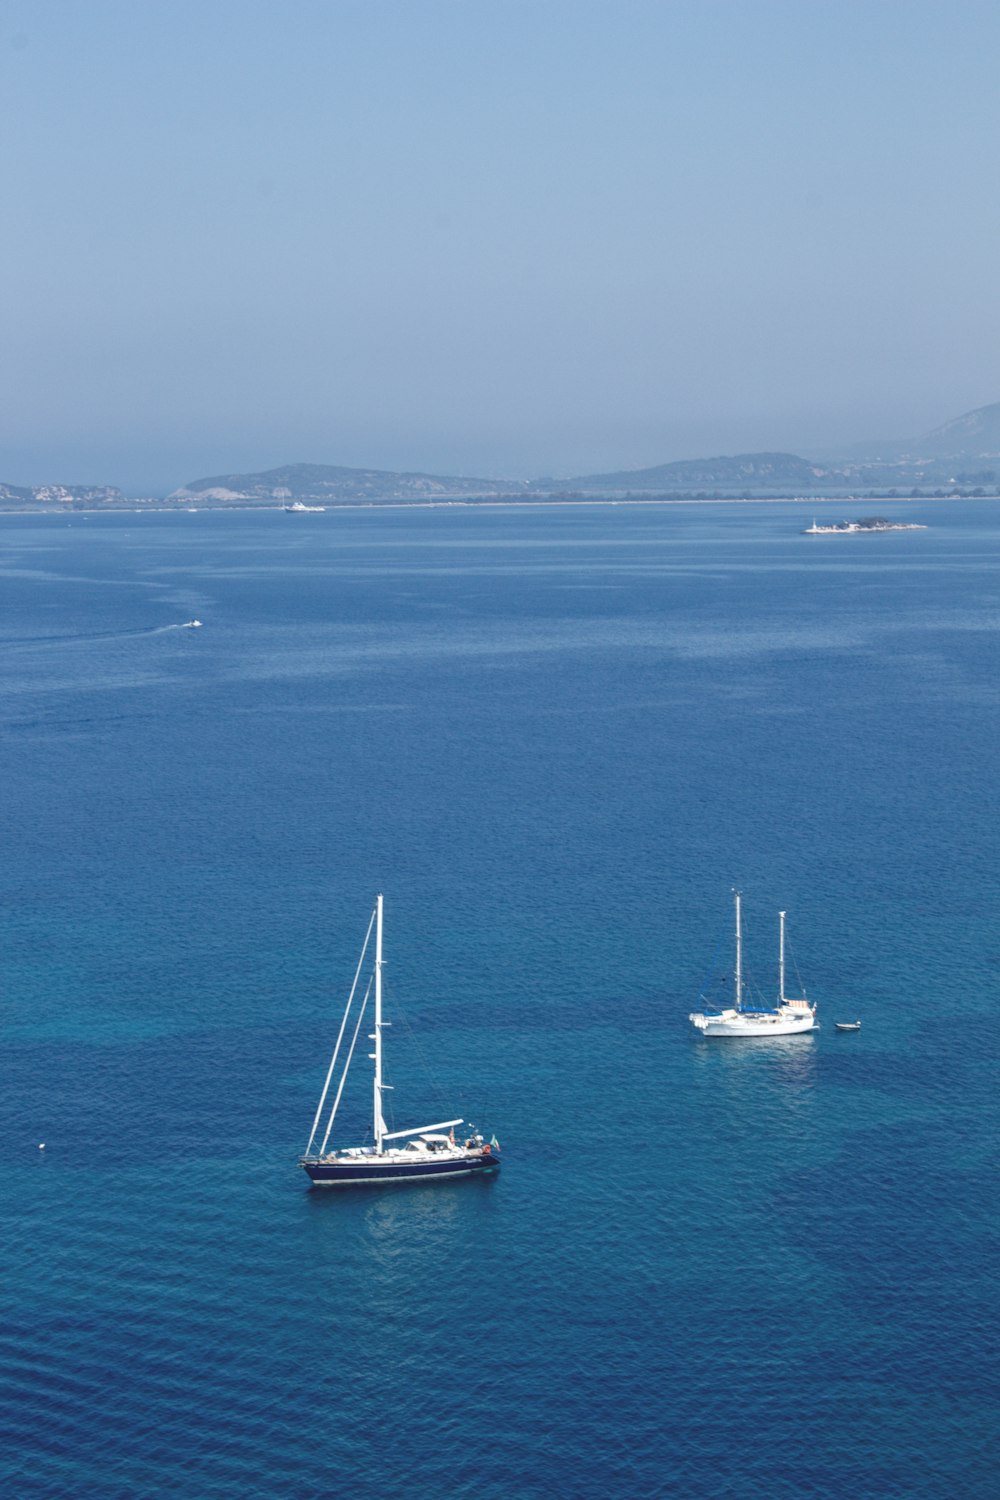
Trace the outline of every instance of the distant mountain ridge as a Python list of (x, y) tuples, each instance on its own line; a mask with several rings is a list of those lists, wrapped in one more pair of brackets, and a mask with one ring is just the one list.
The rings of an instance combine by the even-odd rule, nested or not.
[(896, 463), (907, 461), (914, 463), (948, 463), (964, 465), (1000, 459), (1000, 403), (994, 403), (966, 413), (918, 437), (895, 440), (870, 441), (851, 445), (839, 457), (849, 462)]
[(694, 487), (811, 487), (824, 471), (794, 454), (765, 453), (668, 463), (650, 469), (578, 476), (565, 480), (510, 481), (361, 469), (311, 464), (295, 464), (257, 473), (216, 476), (192, 481), (171, 495), (171, 500), (253, 504), (373, 502), (391, 500), (418, 502), (447, 499), (534, 498), (570, 493), (659, 493)]
[(770, 485), (809, 487), (825, 472), (805, 459), (793, 454), (764, 452), (702, 459), (677, 461), (645, 469), (579, 476), (566, 482), (567, 487), (584, 490), (649, 491), (726, 486), (748, 486), (755, 488)]
[[(828, 494), (861, 489), (918, 492), (922, 486), (936, 486), (935, 494), (953, 493), (958, 484), (978, 486), (972, 493), (995, 492), (1000, 484), (1000, 401), (971, 411), (911, 440), (861, 444), (819, 462), (793, 453), (763, 452), (675, 461), (642, 469), (580, 475), (566, 479), (511, 480), (299, 463), (251, 473), (233, 473), (192, 480), (168, 496), (170, 503), (200, 506), (274, 506), (288, 503), (335, 504), (419, 503), (586, 497), (657, 496), (707, 497)], [(153, 502), (130, 500), (118, 487), (85, 485), (18, 486), (0, 483), (0, 509), (118, 508)]]
[(987, 465), (986, 471), (963, 476), (968, 482), (992, 481), (991, 459), (1000, 471), (1000, 402), (966, 414), (915, 440), (860, 446), (847, 455), (820, 462), (791, 453), (765, 452), (676, 461), (648, 468), (523, 481), (474, 478), (296, 463), (260, 473), (233, 474), (191, 481), (171, 496), (172, 500), (251, 504), (326, 503), (456, 500), (671, 494), (816, 493), (853, 487), (892, 488), (952, 483), (957, 470)]
[(960, 458), (964, 462), (970, 459), (1000, 458), (1000, 403), (994, 403), (965, 414), (934, 429), (922, 439), (914, 440), (909, 446), (914, 455), (922, 454), (938, 457)]
[(206, 500), (283, 503), (289, 501), (306, 501), (340, 503), (381, 499), (429, 500), (458, 495), (469, 498), (508, 495), (524, 485), (504, 481), (432, 475), (416, 472), (400, 472), (300, 463), (251, 474), (231, 474), (192, 481), (171, 495), (173, 500)]

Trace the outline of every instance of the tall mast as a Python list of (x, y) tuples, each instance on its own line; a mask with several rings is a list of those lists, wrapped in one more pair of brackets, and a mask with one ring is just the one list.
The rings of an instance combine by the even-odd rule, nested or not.
[(779, 1005), (783, 1005), (785, 1001), (785, 995), (784, 991), (785, 981), (785, 912), (780, 910), (779, 915)]
[(374, 1043), (374, 1080), (373, 1121), (376, 1150), (379, 1155), (383, 1153), (383, 1137), (385, 1128), (382, 1110), (382, 975), (383, 897), (381, 893), (377, 895), (376, 908), (375, 994)]
[(742, 945), (741, 922), (741, 894), (738, 890), (734, 890), (735, 904), (736, 946), (735, 989), (735, 1006), (738, 1011), (742, 1009)]

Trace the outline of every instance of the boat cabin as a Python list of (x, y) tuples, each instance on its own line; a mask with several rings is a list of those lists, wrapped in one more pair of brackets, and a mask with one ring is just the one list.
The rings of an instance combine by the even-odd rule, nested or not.
[(419, 1138), (410, 1140), (405, 1147), (407, 1151), (425, 1154), (438, 1152), (450, 1149), (454, 1143), (447, 1135), (434, 1133), (422, 1134)]

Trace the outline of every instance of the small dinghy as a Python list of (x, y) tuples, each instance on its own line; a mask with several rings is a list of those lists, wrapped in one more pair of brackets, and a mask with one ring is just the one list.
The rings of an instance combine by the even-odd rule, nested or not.
[(851, 1022), (834, 1022), (835, 1030), (843, 1032), (852, 1032), (861, 1030), (861, 1023), (859, 1019)]

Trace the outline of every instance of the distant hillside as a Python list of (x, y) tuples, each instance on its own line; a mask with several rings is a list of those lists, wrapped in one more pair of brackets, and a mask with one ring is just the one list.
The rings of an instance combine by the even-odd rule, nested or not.
[(127, 504), (126, 497), (120, 489), (107, 486), (56, 485), (23, 487), (0, 483), (0, 509), (10, 510), (48, 508), (80, 508), (108, 506), (113, 507)]
[(907, 446), (913, 455), (958, 459), (965, 463), (986, 459), (1000, 459), (1000, 403), (994, 403), (971, 411), (933, 430), (922, 438), (911, 441)]
[(510, 496), (524, 490), (524, 485), (507, 481), (432, 475), (415, 472), (397, 472), (311, 464), (294, 464), (256, 473), (232, 474), (193, 480), (171, 495), (172, 500), (197, 500), (273, 505), (296, 501), (328, 504), (402, 500), (410, 501)]
[(578, 491), (630, 492), (749, 488), (812, 488), (824, 477), (824, 471), (798, 455), (767, 452), (673, 462), (646, 469), (580, 476), (566, 482), (566, 487)]
[[(506, 480), (299, 463), (260, 472), (223, 474), (190, 481), (167, 498), (174, 503), (225, 509), (228, 505), (274, 507), (297, 502), (314, 505), (496, 501), (673, 496), (710, 498), (850, 494), (904, 494), (942, 496), (958, 493), (995, 494), (1000, 486), (1000, 402), (973, 410), (916, 439), (864, 444), (815, 460), (784, 452), (762, 452), (675, 461), (647, 468), (579, 475), (566, 479)], [(130, 500), (116, 487), (75, 485), (19, 486), (0, 484), (0, 510), (58, 510), (64, 508), (119, 508), (159, 503)]]
[[(832, 459), (821, 463), (790, 453), (766, 452), (677, 461), (643, 469), (521, 481), (447, 476), (309, 464), (289, 465), (263, 472), (221, 475), (191, 481), (168, 498), (175, 502), (197, 502), (201, 505), (277, 506), (296, 502), (321, 505), (509, 500), (532, 500), (638, 496), (821, 495), (837, 491), (906, 489), (947, 485), (954, 480), (970, 484), (992, 484), (994, 475), (975, 458), (955, 454), (947, 459), (892, 453), (886, 444), (880, 457)], [(964, 423), (984, 442), (990, 433), (985, 414), (1000, 413), (1000, 404), (936, 430), (941, 434), (960, 433)]]
[(946, 477), (944, 470), (967, 469), (995, 466), (1000, 457), (1000, 403), (994, 403), (968, 412), (918, 437), (884, 441), (872, 441), (851, 446), (840, 457), (854, 463), (924, 465), (929, 473)]
[(542, 498), (552, 494), (590, 494), (663, 493), (710, 489), (812, 489), (830, 475), (804, 458), (789, 454), (763, 453), (676, 462), (647, 469), (577, 476), (566, 480), (540, 479), (527, 482), (360, 469), (323, 465), (297, 464), (259, 473), (222, 475), (191, 481), (172, 495), (171, 500), (270, 505), (296, 502), (335, 504), (396, 500), (409, 501), (453, 499)]

